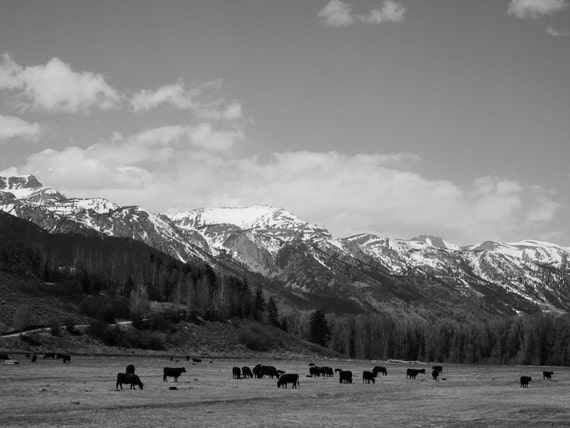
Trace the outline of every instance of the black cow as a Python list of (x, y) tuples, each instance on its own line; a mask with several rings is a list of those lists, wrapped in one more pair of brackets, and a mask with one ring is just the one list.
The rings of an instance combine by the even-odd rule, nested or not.
[(385, 376), (387, 375), (387, 370), (385, 367), (381, 366), (375, 366), (372, 371), (375, 375), (376, 376), (379, 374), (381, 374)]
[(67, 356), (66, 354), (58, 353), (56, 355), (56, 359), (65, 359), (63, 358)]
[(167, 382), (167, 377), (174, 377), (174, 382), (178, 382), (178, 378), (181, 374), (182, 373), (187, 371), (184, 367), (178, 368), (176, 368), (164, 367), (163, 372), (163, 382)]
[(8, 360), (10, 359), (8, 355), (6, 354), (0, 354), (0, 360)]
[(335, 373), (339, 373), (343, 370), (340, 368), (335, 368), (334, 371)]
[(66, 363), (71, 363), (71, 356), (69, 355), (61, 355), (62, 362), (65, 364)]
[(33, 355), (31, 359), (31, 362), (34, 363), (37, 361), (37, 355)]
[(438, 377), (440, 373), (440, 371), (435, 369), (432, 369), (432, 376), (433, 380), (438, 380)]
[(309, 369), (309, 374), (310, 372), (311, 377), (320, 377), (320, 372), (321, 374), (319, 367), (315, 366), (311, 366)]
[(546, 379), (551, 379), (551, 378), (554, 373), (555, 372), (549, 371), (543, 371), (543, 380)]
[(298, 385), (300, 385), (299, 380), (299, 374), (286, 373), (282, 375), (281, 376), (277, 382), (278, 389), (282, 386), (287, 389), (287, 384), (290, 383), (293, 385), (292, 388), (297, 388)]
[(135, 372), (135, 366), (132, 364), (128, 364), (126, 368), (126, 374), (134, 374)]
[(363, 380), (363, 384), (364, 383), (370, 384), (370, 382), (375, 383), (375, 379), (376, 375), (373, 372), (369, 371), (363, 371), (362, 376)]
[(192, 358), (192, 361), (196, 363), (202, 362), (203, 361), (199, 358)]
[(436, 365), (432, 367), (432, 371), (435, 370), (436, 370), (440, 373), (444, 372), (443, 371), (443, 366), (441, 365)]
[(417, 374), (421, 373), (425, 374), (425, 369), (407, 369), (406, 376), (406, 378), (415, 379), (417, 375)]
[(251, 370), (248, 366), (243, 366), (242, 368), (242, 372), (243, 378), (253, 378), (253, 374)]
[(56, 358), (56, 354), (52, 352), (47, 352), (49, 353), (45, 353), (43, 359), (54, 359)]
[(121, 373), (117, 373), (117, 378), (116, 389), (120, 389), (119, 388), (123, 389), (122, 385), (125, 384), (130, 384), (130, 389), (137, 389), (134, 387), (138, 385), (141, 390), (143, 389), (143, 384), (138, 376), (134, 374)]
[(528, 376), (521, 376), (520, 379), (520, 387), (524, 388), (528, 388), (528, 385), (532, 378)]
[(350, 371), (341, 370), (339, 374), (339, 383), (348, 383), (352, 384), (352, 372)]
[(270, 379), (273, 379), (273, 377), (277, 377), (278, 380), (280, 376), (278, 371), (277, 370), (274, 366), (266, 366), (259, 364), (254, 367), (253, 372), (256, 377), (256, 378), (260, 379), (267, 375)]
[(188, 361), (189, 361), (191, 357), (188, 355), (185, 357), (187, 362)]
[(309, 363), (310, 368), (311, 367), (316, 365), (313, 363)]
[(320, 374), (324, 377), (334, 377), (334, 372), (332, 368), (331, 367), (323, 366), (324, 367), (319, 367)]
[(241, 372), (240, 368), (236, 366), (237, 367), (233, 367), (232, 372), (232, 374), (234, 379), (241, 379)]

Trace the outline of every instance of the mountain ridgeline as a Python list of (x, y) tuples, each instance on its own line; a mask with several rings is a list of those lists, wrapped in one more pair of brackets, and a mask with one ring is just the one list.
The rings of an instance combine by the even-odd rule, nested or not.
[[(98, 286), (122, 292), (133, 283), (142, 282), (150, 286), (154, 298), (192, 305), (196, 298), (204, 300), (197, 306), (207, 307), (206, 301), (219, 306), (213, 296), (225, 289), (225, 282), (241, 282), (260, 283), (284, 305), (299, 309), (322, 308), (331, 313), (387, 313), (401, 317), (415, 316), (425, 319), (442, 316), (458, 319), (484, 319), (539, 311), (565, 313), (570, 309), (570, 270), (568, 263), (570, 249), (545, 242), (525, 241), (514, 243), (489, 242), (461, 248), (442, 239), (425, 235), (409, 240), (391, 239), (365, 234), (344, 238), (333, 238), (325, 228), (305, 222), (285, 210), (266, 206), (254, 206), (238, 208), (205, 208), (176, 213), (154, 214), (136, 206), (122, 207), (101, 198), (67, 198), (56, 190), (42, 186), (34, 176), (0, 177), (0, 211), (35, 224), (38, 228), (20, 225), (30, 237), (28, 242), (36, 242), (35, 269), (47, 278), (55, 271), (88, 272), (86, 290), (96, 290)], [(102, 279), (110, 268), (114, 273), (112, 279)], [(2, 215), (2, 225), (13, 221)], [(12, 229), (2, 226), (4, 236)]]

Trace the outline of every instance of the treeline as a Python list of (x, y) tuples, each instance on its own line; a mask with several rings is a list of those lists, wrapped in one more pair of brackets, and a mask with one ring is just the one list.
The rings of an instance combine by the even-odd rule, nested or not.
[[(271, 298), (267, 303), (260, 286), (252, 286), (243, 278), (219, 275), (207, 263), (184, 263), (143, 243), (125, 238), (108, 237), (97, 234), (90, 236), (74, 234), (49, 234), (28, 221), (0, 212), (0, 270), (17, 274), (32, 276), (53, 285), (52, 289), (62, 295), (70, 294), (123, 296), (131, 300), (131, 317), (143, 316), (144, 302), (152, 301), (171, 302), (187, 306), (189, 313), (207, 320), (226, 320), (235, 317), (267, 321), (271, 324), (278, 324), (279, 320), (275, 303)], [(112, 317), (112, 311), (107, 310), (107, 319)]]
[(338, 352), (359, 359), (394, 359), (457, 363), (559, 365), (570, 365), (570, 316), (537, 313), (533, 315), (515, 316), (483, 322), (479, 321), (459, 321), (443, 319), (429, 321), (396, 319), (387, 314), (371, 314), (349, 315), (329, 318), (330, 332), (329, 347)]

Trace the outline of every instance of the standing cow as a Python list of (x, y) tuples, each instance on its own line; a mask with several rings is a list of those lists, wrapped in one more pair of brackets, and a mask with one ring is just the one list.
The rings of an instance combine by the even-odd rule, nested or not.
[(290, 383), (292, 384), (292, 388), (296, 388), (299, 384), (299, 374), (286, 373), (282, 375), (281, 376), (277, 382), (278, 389), (282, 386), (287, 389), (287, 384)]
[(370, 384), (370, 382), (375, 383), (375, 377), (376, 377), (374, 373), (370, 371), (363, 371), (362, 376), (363, 380), (363, 384), (364, 383)]
[(352, 372), (347, 370), (348, 371), (342, 370), (339, 374), (339, 383), (348, 383), (352, 384)]
[(378, 374), (382, 374), (384, 376), (388, 375), (387, 374), (387, 370), (385, 367), (381, 366), (375, 366), (372, 371), (375, 375), (376, 377)]
[(163, 382), (167, 382), (167, 377), (174, 377), (174, 382), (178, 382), (178, 378), (181, 374), (182, 373), (187, 371), (184, 367), (178, 368), (176, 368), (164, 367), (163, 372)]
[(234, 379), (241, 379), (241, 372), (240, 368), (236, 366), (237, 367), (233, 367), (232, 371), (232, 375)]
[(532, 378), (528, 376), (521, 376), (520, 379), (520, 387), (524, 388), (528, 388), (528, 385)]
[(554, 372), (550, 371), (543, 371), (543, 380), (546, 379), (551, 379)]

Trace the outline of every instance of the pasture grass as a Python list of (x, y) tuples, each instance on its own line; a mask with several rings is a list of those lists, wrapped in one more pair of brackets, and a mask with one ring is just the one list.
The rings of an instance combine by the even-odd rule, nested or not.
[[(445, 365), (443, 375), (447, 380), (436, 382), (421, 373), (416, 380), (405, 379), (406, 368), (416, 366), (358, 361), (335, 360), (313, 361), (317, 364), (353, 370), (354, 376), (353, 385), (339, 384), (338, 378), (307, 378), (309, 361), (293, 360), (247, 360), (215, 359), (193, 364), (184, 360), (170, 361), (163, 357), (132, 357), (72, 356), (72, 364), (40, 359), (33, 365), (21, 355), (10, 355), (20, 361), (20, 365), (0, 365), (0, 426), (43, 426), (82, 427), (119, 426), (154, 427), (158, 426), (211, 427), (404, 427), (444, 426), (448, 427), (493, 426), (519, 427), (524, 426), (570, 426), (570, 368), (560, 367)], [(232, 366), (252, 366), (258, 363), (272, 365), (287, 372), (300, 374), (300, 389), (277, 389), (275, 379), (232, 379)], [(144, 390), (115, 390), (116, 375), (131, 363), (136, 365), (136, 372), (144, 383)], [(388, 376), (378, 376), (375, 384), (362, 384), (361, 371), (370, 370), (376, 363), (388, 368)], [(166, 366), (187, 368), (177, 382), (162, 383), (162, 370)], [(520, 375), (530, 375), (533, 379), (528, 389), (519, 388)], [(555, 371), (552, 381), (542, 380), (542, 370)]]

